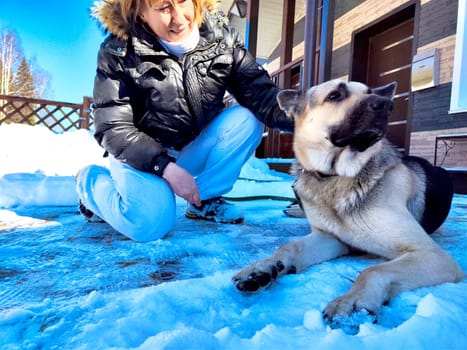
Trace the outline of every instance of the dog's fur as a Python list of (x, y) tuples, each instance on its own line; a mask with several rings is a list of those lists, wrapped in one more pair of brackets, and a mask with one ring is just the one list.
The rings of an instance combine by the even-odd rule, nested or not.
[(323, 313), (325, 319), (332, 323), (335, 318), (346, 317), (363, 309), (374, 315), (378, 313), (382, 304), (402, 291), (448, 282), (458, 282), (465, 276), (453, 258), (426, 234), (436, 230), (443, 222), (448, 214), (453, 194), (449, 174), (441, 168), (432, 166), (428, 161), (417, 157), (404, 157), (384, 138), (396, 85), (395, 83), (372, 89), (361, 83), (332, 80), (311, 88), (305, 93), (286, 89), (278, 95), (279, 106), (295, 120), (294, 150), (297, 161), (293, 170), (296, 177), (294, 189), (312, 228), (312, 233), (281, 248), (272, 255), (241, 270), (232, 278), (239, 291), (254, 292), (266, 286), (283, 274), (301, 272), (308, 267), (349, 253), (352, 248), (381, 256), (388, 261), (364, 270), (349, 291), (328, 304)]

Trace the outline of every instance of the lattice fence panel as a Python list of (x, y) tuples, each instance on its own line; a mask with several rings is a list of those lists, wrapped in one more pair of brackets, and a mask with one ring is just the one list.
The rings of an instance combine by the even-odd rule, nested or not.
[(93, 122), (90, 112), (90, 98), (85, 97), (82, 104), (77, 104), (45, 100), (35, 99), (4, 95), (0, 95), (0, 124), (5, 123), (19, 123), (33, 125), (43, 125), (55, 132), (59, 133), (71, 130), (84, 128), (87, 129), (92, 128)]

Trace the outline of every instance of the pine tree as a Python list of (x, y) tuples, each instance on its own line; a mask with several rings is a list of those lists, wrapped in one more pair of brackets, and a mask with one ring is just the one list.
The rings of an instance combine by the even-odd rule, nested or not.
[(36, 96), (34, 83), (34, 79), (32, 74), (30, 65), (29, 65), (27, 60), (23, 57), (19, 66), (14, 76), (12, 87), (12, 92), (13, 90), (14, 95), (19, 96), (32, 98)]

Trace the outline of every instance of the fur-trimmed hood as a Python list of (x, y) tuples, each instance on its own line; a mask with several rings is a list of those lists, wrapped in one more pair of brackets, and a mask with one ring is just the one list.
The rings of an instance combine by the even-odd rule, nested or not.
[(94, 7), (90, 9), (92, 17), (96, 18), (100, 25), (104, 30), (105, 32), (114, 34), (116, 36), (122, 39), (127, 39), (129, 35), (130, 31), (130, 27), (128, 23), (122, 16), (121, 6), (120, 1), (116, 0), (103, 0), (94, 3)]

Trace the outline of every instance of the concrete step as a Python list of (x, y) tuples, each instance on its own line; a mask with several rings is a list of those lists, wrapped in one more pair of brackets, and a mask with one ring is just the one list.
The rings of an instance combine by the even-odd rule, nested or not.
[(445, 168), (450, 174), (451, 178), (453, 182), (454, 190), (455, 193), (462, 194), (467, 194), (467, 167), (455, 167), (451, 168)]

